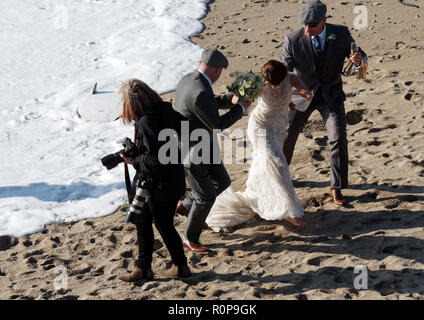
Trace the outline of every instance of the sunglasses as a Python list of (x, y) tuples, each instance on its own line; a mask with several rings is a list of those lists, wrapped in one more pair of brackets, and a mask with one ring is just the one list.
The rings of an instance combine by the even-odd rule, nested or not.
[(313, 24), (304, 25), (310, 27), (311, 28), (315, 28), (320, 22), (317, 23), (312, 25)]

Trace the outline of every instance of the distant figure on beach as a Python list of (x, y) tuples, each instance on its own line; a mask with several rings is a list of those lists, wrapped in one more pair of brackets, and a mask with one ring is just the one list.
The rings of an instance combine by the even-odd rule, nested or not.
[[(208, 135), (210, 149), (201, 151), (206, 153), (207, 161), (199, 161), (196, 146), (198, 141), (190, 142), (190, 159), (184, 165), (187, 180), (193, 190), (178, 206), (176, 212), (188, 217), (182, 238), (183, 243), (186, 248), (195, 252), (203, 252), (209, 250), (200, 243), (200, 236), (205, 226), (205, 221), (218, 195), (231, 185), (231, 180), (221, 160), (221, 154), (218, 142), (213, 133), (214, 129), (224, 130), (242, 118), (243, 114), (248, 114), (249, 104), (237, 103), (232, 93), (215, 97), (212, 86), (220, 77), (223, 70), (228, 67), (228, 59), (217, 49), (206, 49), (202, 53), (198, 69), (182, 78), (177, 86), (175, 100), (175, 109), (188, 121), (190, 134), (194, 131), (199, 129)], [(220, 116), (218, 109), (230, 109), (226, 113)], [(205, 153), (201, 157), (204, 159)]]
[(285, 63), (290, 71), (299, 76), (313, 94), (313, 98), (306, 110), (302, 111), (297, 110), (290, 124), (287, 138), (284, 144), (284, 153), (288, 164), (290, 164), (297, 139), (313, 111), (318, 109), (326, 126), (330, 147), (331, 178), (330, 195), (335, 205), (344, 205), (345, 203), (341, 190), (348, 187), (348, 144), (346, 134), (346, 119), (344, 103), (346, 99), (343, 89), (341, 75), (345, 59), (348, 58), (357, 65), (361, 65), (362, 57), (359, 52), (351, 53), (353, 39), (347, 27), (326, 23), (327, 6), (320, 1), (313, 1), (305, 4), (300, 12), (299, 19), (303, 27), (288, 34), (284, 37), (281, 61)]
[(131, 79), (123, 83), (119, 91), (122, 97), (123, 107), (121, 118), (124, 123), (135, 121), (135, 144), (140, 154), (131, 159), (120, 154), (126, 164), (133, 164), (139, 181), (151, 181), (153, 186), (148, 189), (150, 196), (148, 201), (144, 204), (141, 214), (137, 214), (135, 220), (139, 248), (138, 259), (135, 264), (136, 266), (132, 273), (121, 276), (120, 280), (132, 282), (144, 279), (150, 280), (155, 277), (151, 268), (154, 239), (152, 224), (153, 220), (169, 252), (173, 263), (172, 267), (164, 273), (164, 276), (185, 278), (191, 276), (191, 272), (188, 266), (184, 251), (179, 235), (174, 226), (175, 209), (179, 198), (184, 195), (186, 188), (183, 164), (161, 164), (158, 154), (163, 143), (158, 138), (160, 131), (167, 129), (180, 130), (181, 116), (173, 110), (171, 103), (162, 101), (161, 97), (144, 82), (137, 79)]
[(247, 180), (245, 192), (235, 192), (230, 188), (224, 191), (217, 199), (206, 222), (213, 230), (228, 232), (234, 227), (248, 221), (256, 214), (267, 220), (285, 220), (296, 226), (302, 226), (306, 223), (302, 220), (303, 210), (294, 190), (288, 166), (283, 153), (283, 144), (289, 124), (289, 117), (293, 86), (297, 89), (296, 93), (306, 99), (310, 100), (311, 96), (302, 82), (295, 74), (289, 73), (284, 63), (274, 60), (270, 60), (262, 68), (263, 79), (265, 84), (257, 99), (257, 105), (250, 115), (248, 126), (248, 138), (253, 147), (252, 161)]

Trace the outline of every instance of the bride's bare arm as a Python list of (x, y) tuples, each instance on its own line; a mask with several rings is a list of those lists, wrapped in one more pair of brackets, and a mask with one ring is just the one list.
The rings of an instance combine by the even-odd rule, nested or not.
[(293, 87), (297, 89), (297, 90), (295, 93), (303, 97), (308, 100), (310, 100), (312, 99), (312, 95), (302, 80), (296, 75), (292, 73), (290, 73), (290, 82), (292, 86)]
[(290, 82), (292, 86), (293, 87), (294, 87), (298, 90), (306, 89), (307, 91), (307, 88), (303, 81), (297, 75), (293, 73), (289, 73), (290, 77)]

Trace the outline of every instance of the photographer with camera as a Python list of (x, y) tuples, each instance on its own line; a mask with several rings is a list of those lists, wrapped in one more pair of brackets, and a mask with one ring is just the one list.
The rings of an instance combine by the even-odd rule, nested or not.
[(123, 281), (132, 282), (144, 279), (153, 279), (154, 275), (151, 268), (154, 238), (152, 223), (153, 220), (171, 256), (173, 266), (163, 275), (171, 277), (191, 277), (191, 272), (188, 266), (180, 237), (174, 226), (174, 215), (178, 199), (185, 194), (186, 187), (183, 164), (161, 164), (158, 158), (158, 153), (161, 147), (165, 142), (159, 141), (158, 137), (161, 130), (170, 128), (179, 132), (181, 118), (177, 112), (173, 110), (171, 103), (164, 102), (158, 94), (142, 81), (137, 79), (131, 79), (123, 83), (119, 91), (122, 97), (123, 109), (121, 116), (123, 123), (128, 124), (135, 120), (135, 147), (127, 147), (124, 143), (125, 149), (121, 151), (120, 156), (125, 164), (132, 164), (138, 176), (138, 189), (130, 209), (135, 215), (130, 221), (136, 224), (139, 249), (139, 256), (132, 273), (119, 277)]

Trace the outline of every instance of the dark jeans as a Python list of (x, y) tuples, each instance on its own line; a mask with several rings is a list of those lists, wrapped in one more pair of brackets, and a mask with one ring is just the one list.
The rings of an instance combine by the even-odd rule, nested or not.
[(302, 131), (310, 116), (314, 110), (318, 110), (321, 114), (322, 118), (325, 123), (330, 146), (331, 185), (332, 189), (340, 189), (347, 188), (348, 184), (348, 145), (346, 135), (346, 120), (344, 103), (341, 101), (330, 110), (323, 98), (320, 88), (316, 93), (308, 109), (304, 112), (296, 111), (294, 118), (290, 125), (287, 138), (285, 141), (283, 150), (288, 164), (290, 164), (297, 139), (299, 135)]
[(141, 214), (138, 218), (136, 224), (139, 249), (139, 256), (135, 266), (145, 269), (151, 269), (153, 249), (154, 239), (154, 235), (152, 221), (154, 221), (155, 225), (163, 240), (171, 256), (172, 261), (175, 265), (180, 266), (188, 264), (185, 255), (181, 239), (174, 226), (174, 215), (178, 200), (162, 202), (151, 201), (146, 204)]

